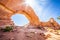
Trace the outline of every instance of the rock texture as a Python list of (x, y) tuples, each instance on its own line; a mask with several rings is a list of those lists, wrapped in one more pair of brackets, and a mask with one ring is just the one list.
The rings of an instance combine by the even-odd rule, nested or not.
[(25, 28), (18, 26), (20, 27), (16, 26), (15, 26), (12, 31), (8, 32), (10, 31), (6, 32), (2, 32), (4, 31), (0, 30), (0, 40), (60, 40), (60, 34), (56, 32), (58, 31), (57, 29), (57, 31), (52, 29), (53, 30), (49, 31), (50, 29), (48, 31), (46, 28), (47, 31), (39, 29), (31, 29)]
[(27, 6), (26, 7), (25, 0), (0, 0), (0, 20), (10, 20), (12, 15), (17, 14), (17, 13), (25, 15), (32, 25), (38, 25), (39, 23), (39, 19), (36, 15), (34, 11), (29, 5)]
[(19, 28), (15, 27), (17, 28), (13, 29), (13, 31), (9, 32), (4, 32), (0, 31), (0, 40), (45, 40), (45, 36), (43, 32), (41, 30), (35, 29), (29, 29)]
[(47, 22), (43, 22), (39, 21), (39, 19), (36, 15), (34, 11), (29, 5), (27, 6), (26, 7), (25, 0), (0, 0), (0, 26), (5, 25), (14, 25), (14, 24), (11, 20), (11, 16), (18, 13), (21, 14), (25, 15), (28, 19), (30, 21), (30, 25), (32, 25), (34, 27), (50, 27), (54, 29), (60, 29), (60, 25), (52, 18)]
[[(0, 27), (5, 28), (6, 26), (5, 25), (10, 25), (10, 26), (13, 26), (13, 30), (11, 30), (10, 32), (4, 32), (2, 31), (3, 29), (0, 28), (0, 40), (60, 40), (60, 32), (59, 32), (59, 35), (56, 34), (56, 35), (54, 33), (56, 33), (56, 31), (55, 32), (53, 32), (54, 29), (58, 30), (57, 29), (60, 29), (60, 25), (52, 17), (49, 21), (46, 22), (41, 22), (41, 21), (39, 21), (39, 19), (32, 8), (29, 5), (27, 7), (25, 3), (25, 0), (0, 0)], [(26, 16), (28, 20), (30, 21), (30, 23), (26, 25), (26, 27), (24, 27), (23, 28), (22, 27), (20, 28), (20, 27), (17, 27), (14, 25), (13, 21), (11, 21), (11, 17), (13, 15), (19, 13), (19, 14), (22, 14)], [(53, 30), (50, 30), (49, 28), (52, 28)], [(53, 32), (52, 34), (51, 32)], [(46, 27), (48, 27), (46, 28)], [(48, 34), (46, 35), (46, 34)], [(47, 28), (48, 28), (48, 29)], [(48, 31), (47, 31), (48, 30)], [(50, 38), (49, 38), (50, 37)]]
[(45, 22), (41, 22), (40, 25), (40, 26), (45, 27), (49, 27), (53, 29), (60, 29), (60, 25), (53, 19), (55, 18), (51, 18), (49, 21)]

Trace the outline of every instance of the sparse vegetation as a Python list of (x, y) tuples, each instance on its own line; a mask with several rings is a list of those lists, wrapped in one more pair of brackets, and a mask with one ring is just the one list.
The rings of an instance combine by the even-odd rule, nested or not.
[(4, 32), (11, 32), (9, 31), (13, 30), (13, 26), (5, 26), (7, 27), (3, 29), (3, 28), (0, 29)]

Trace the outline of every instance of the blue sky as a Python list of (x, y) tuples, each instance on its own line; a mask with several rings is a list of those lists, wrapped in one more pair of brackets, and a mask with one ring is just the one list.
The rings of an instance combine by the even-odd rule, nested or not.
[[(58, 16), (60, 16), (60, 0), (27, 0), (27, 4), (31, 6), (35, 12), (38, 17), (39, 17), (40, 21), (47, 21), (51, 18), (54, 18), (59, 24), (60, 22), (60, 20), (57, 19)], [(26, 24), (29, 23), (28, 19), (23, 15), (20, 14), (20, 15), (17, 14), (12, 16), (12, 20), (14, 20), (14, 22), (16, 25), (20, 25), (21, 26)]]

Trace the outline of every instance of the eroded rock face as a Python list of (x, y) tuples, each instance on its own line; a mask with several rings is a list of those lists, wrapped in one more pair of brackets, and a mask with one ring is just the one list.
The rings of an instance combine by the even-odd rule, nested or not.
[(42, 22), (41, 21), (40, 26), (45, 27), (49, 27), (53, 29), (60, 29), (60, 25), (53, 19), (55, 18), (51, 18), (48, 22)]
[(17, 13), (25, 15), (27, 17), (31, 24), (36, 25), (40, 24), (39, 23), (39, 19), (35, 14), (33, 10), (29, 5), (27, 6), (26, 7), (25, 0), (0, 0), (0, 20), (6, 20), (11, 19), (11, 16)]
[(48, 21), (50, 23), (52, 28), (56, 29), (60, 29), (60, 25), (52, 18)]

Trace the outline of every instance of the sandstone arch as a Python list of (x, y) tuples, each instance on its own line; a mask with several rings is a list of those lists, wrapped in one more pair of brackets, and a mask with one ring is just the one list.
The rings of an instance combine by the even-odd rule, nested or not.
[[(11, 21), (11, 16), (17, 13), (25, 15), (27, 17), (31, 24), (36, 25), (40, 24), (39, 23), (39, 20), (34, 11), (30, 6), (26, 6), (26, 3), (25, 5), (24, 0), (0, 0), (0, 19), (5, 21), (6, 20)], [(5, 23), (5, 22), (4, 21), (4, 23)], [(7, 22), (6, 21), (6, 23), (7, 23)]]

